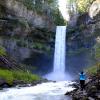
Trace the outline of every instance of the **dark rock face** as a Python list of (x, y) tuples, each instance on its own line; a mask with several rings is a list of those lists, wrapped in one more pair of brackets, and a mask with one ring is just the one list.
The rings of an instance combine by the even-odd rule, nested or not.
[(7, 82), (5, 80), (0, 78), (0, 86), (5, 83)]
[[(94, 1), (92, 5), (91, 4), (89, 12), (83, 13), (83, 14), (78, 16), (76, 27), (69, 27), (67, 31), (67, 47), (69, 47), (69, 50), (67, 51), (73, 51), (77, 50), (76, 51), (81, 48), (91, 49), (95, 44), (97, 42), (95, 41), (96, 37), (100, 36), (99, 32), (100, 30), (100, 2), (99, 0), (95, 0), (97, 1)], [(97, 13), (94, 13), (95, 12)]]
[(33, 53), (29, 58), (23, 60), (23, 64), (24, 63), (27, 65), (31, 65), (37, 68), (34, 70), (33, 69), (33, 73), (37, 73), (41, 75), (46, 74), (51, 71), (52, 71), (53, 67), (52, 69), (53, 65), (53, 56), (49, 56), (48, 54), (42, 53), (38, 53), (37, 52)]
[(2, 45), (6, 50), (8, 54), (17, 60), (17, 61), (22, 63), (25, 59), (29, 59), (30, 57), (36, 53), (40, 54), (40, 51), (43, 55), (45, 53), (49, 55), (49, 53), (53, 50), (51, 50), (52, 48), (50, 43), (52, 42), (54, 38), (55, 26), (55, 25), (51, 17), (46, 14), (45, 15), (45, 11), (42, 13), (41, 14), (37, 13), (37, 10), (33, 11), (27, 8), (23, 3), (18, 1), (19, 0), (2, 0), (4, 1), (0, 1), (0, 45)]
[[(88, 18), (84, 19), (84, 17), (88, 16), (88, 17), (90, 16), (83, 14), (85, 15), (79, 16), (78, 20), (77, 25), (76, 27), (70, 28), (69, 27), (68, 31), (66, 39), (67, 38), (66, 44), (67, 50), (69, 53), (71, 52), (75, 53), (73, 52), (81, 51), (83, 47), (83, 49), (91, 49), (94, 45), (95, 43), (94, 30), (92, 27), (93, 27), (93, 25), (89, 25), (87, 24)], [(83, 18), (80, 18), (81, 17)], [(82, 20), (83, 19), (85, 20)]]
[[(45, 72), (45, 73), (49, 71), (51, 71), (52, 67), (53, 59), (52, 54), (53, 56), (52, 52), (52, 48), (50, 43), (48, 42), (51, 40), (47, 39), (49, 40), (45, 40), (44, 36), (42, 34), (43, 38), (41, 40), (41, 35), (40, 38), (36, 37), (38, 38), (32, 37), (19, 37), (17, 38), (9, 36), (11, 37), (0, 37), (0, 45), (1, 45), (6, 48), (7, 53), (19, 63), (22, 63), (27, 65), (30, 66), (36, 67), (35, 73), (36, 71), (40, 73), (41, 72)], [(34, 71), (33, 69), (35, 68), (31, 69), (33, 67), (29, 68), (33, 73)], [(2, 64), (4, 66), (8, 64), (3, 64), (3, 61)], [(10, 66), (9, 64), (9, 67), (6, 68), (12, 67), (13, 69), (12, 65)], [(10, 61), (8, 62), (10, 63)]]
[(22, 3), (17, 1), (18, 0), (2, 0), (4, 1), (0, 1), (0, 3), (4, 8), (5, 6), (5, 9), (8, 13), (9, 14), (13, 15), (20, 19), (21, 18), (27, 19), (25, 20), (32, 24), (33, 27), (46, 28), (49, 30), (52, 30), (54, 25), (54, 24), (50, 18), (44, 14), (41, 15), (37, 14), (37, 12), (36, 11), (28, 10), (27, 7), (25, 7)]

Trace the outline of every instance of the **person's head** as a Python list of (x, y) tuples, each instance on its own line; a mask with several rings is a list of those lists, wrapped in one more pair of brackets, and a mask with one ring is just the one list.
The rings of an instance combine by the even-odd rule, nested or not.
[(81, 74), (85, 73), (83, 72), (82, 70)]

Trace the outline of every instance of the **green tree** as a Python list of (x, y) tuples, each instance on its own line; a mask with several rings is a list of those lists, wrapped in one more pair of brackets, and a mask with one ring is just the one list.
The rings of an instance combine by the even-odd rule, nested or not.
[(82, 13), (87, 12), (89, 8), (89, 7), (94, 0), (76, 0), (77, 5), (78, 9), (79, 12)]

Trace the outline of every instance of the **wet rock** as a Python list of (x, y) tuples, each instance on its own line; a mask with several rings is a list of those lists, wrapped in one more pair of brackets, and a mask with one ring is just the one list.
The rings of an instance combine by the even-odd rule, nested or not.
[(0, 79), (0, 89), (4, 88), (8, 88), (12, 86), (12, 85), (6, 82), (6, 80), (2, 79)]
[(6, 82), (5, 80), (0, 78), (0, 87), (3, 83), (7, 83)]
[(84, 97), (86, 96), (82, 97), (73, 97), (73, 100), (89, 100), (88, 97)]
[(72, 95), (73, 100), (88, 100), (88, 97), (86, 91), (82, 91), (78, 90), (79, 91), (75, 91), (77, 92), (73, 94)]
[(42, 80), (34, 81), (31, 83), (33, 86), (39, 84), (49, 82), (47, 79), (40, 79)]
[(90, 100), (96, 100), (94, 98), (90, 97), (87, 98)]
[(0, 85), (1, 89), (3, 88), (7, 88), (12, 86), (5, 81), (7, 80), (1, 79), (0, 80)]
[(80, 85), (76, 83), (71, 85), (73, 86), (73, 87), (77, 89), (81, 88), (79, 87)]
[(96, 93), (96, 99), (99, 100), (100, 100), (100, 92), (98, 93)]
[(13, 86), (19, 85), (22, 86), (20, 87), (25, 86), (26, 83), (24, 81), (20, 80), (14, 80), (13, 82)]
[(97, 91), (97, 90), (96, 86), (92, 86), (88, 88), (87, 92), (89, 96), (94, 97)]
[(73, 93), (74, 93), (79, 89), (77, 88), (75, 89), (74, 90), (70, 92), (66, 92), (65, 95), (73, 95)]
[(0, 87), (0, 91), (1, 90), (4, 88)]
[(21, 88), (19, 87), (30, 87), (30, 85), (28, 84), (20, 84), (15, 86), (19, 89)]
[(39, 84), (43, 82), (41, 81), (33, 81), (32, 84), (33, 86)]

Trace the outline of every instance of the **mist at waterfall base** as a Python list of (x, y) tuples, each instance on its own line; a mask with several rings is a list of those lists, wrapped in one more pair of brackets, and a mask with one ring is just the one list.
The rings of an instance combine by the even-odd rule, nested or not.
[(65, 61), (66, 51), (65, 53), (66, 49), (66, 26), (57, 26), (56, 33), (55, 45), (54, 58), (53, 72), (50, 73), (45, 76), (45, 78), (46, 78), (50, 80), (61, 81), (68, 80), (72, 80), (71, 76), (67, 73), (69, 72), (65, 73)]

